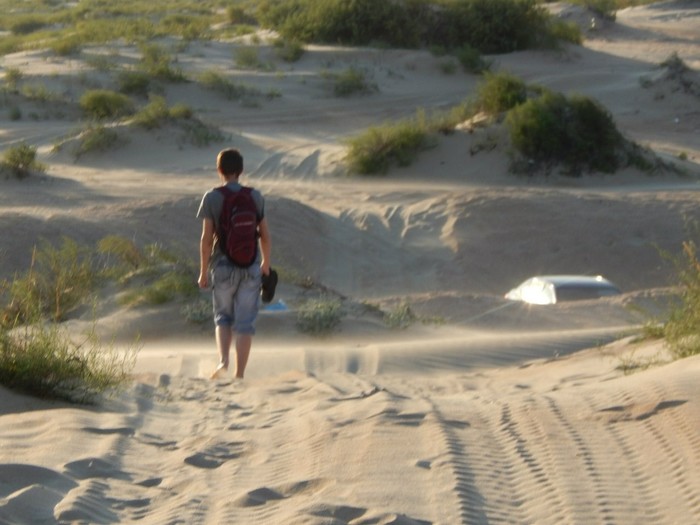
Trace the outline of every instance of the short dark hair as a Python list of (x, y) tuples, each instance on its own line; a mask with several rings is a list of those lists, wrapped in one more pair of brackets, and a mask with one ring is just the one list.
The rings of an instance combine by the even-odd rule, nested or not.
[(243, 171), (243, 158), (240, 152), (234, 148), (230, 148), (221, 151), (218, 155), (217, 160), (217, 169), (225, 176), (239, 176)]

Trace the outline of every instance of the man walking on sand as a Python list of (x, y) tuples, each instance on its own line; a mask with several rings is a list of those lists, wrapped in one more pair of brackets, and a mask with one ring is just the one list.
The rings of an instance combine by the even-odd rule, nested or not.
[(253, 200), (257, 225), (252, 253), (252, 265), (234, 263), (229, 254), (231, 241), (225, 242), (224, 235), (228, 236), (221, 222), (225, 201), (237, 192), (248, 193), (239, 182), (243, 169), (243, 158), (238, 150), (232, 148), (221, 151), (217, 158), (217, 171), (222, 185), (207, 192), (203, 197), (197, 215), (203, 222), (200, 244), (200, 272), (198, 282), (200, 288), (205, 289), (211, 285), (212, 289), (216, 342), (219, 355), (219, 364), (211, 375), (212, 379), (224, 377), (228, 369), (230, 349), (235, 339), (235, 378), (243, 378), (250, 353), (260, 301), (262, 275), (270, 275), (271, 240), (264, 208), (264, 199), (260, 192), (254, 189), (249, 193)]

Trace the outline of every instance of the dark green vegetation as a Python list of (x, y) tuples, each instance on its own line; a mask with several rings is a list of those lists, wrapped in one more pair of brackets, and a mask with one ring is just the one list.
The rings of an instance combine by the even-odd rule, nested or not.
[[(700, 257), (696, 242), (691, 240), (683, 243), (682, 254), (670, 257), (675, 263), (677, 283), (679, 290), (679, 300), (671, 306), (669, 318), (667, 322), (663, 324), (660, 333), (664, 338), (674, 358), (682, 358), (700, 354)], [(700, 231), (696, 226), (693, 237), (697, 238)]]
[(195, 268), (178, 255), (157, 245), (140, 248), (128, 239), (116, 236), (102, 238), (95, 249), (79, 245), (70, 238), (64, 238), (58, 243), (43, 242), (34, 249), (30, 268), (12, 279), (0, 282), (0, 385), (44, 397), (80, 402), (93, 401), (99, 394), (124, 384), (135, 359), (135, 351), (118, 352), (111, 348), (104, 348), (94, 333), (85, 334), (78, 341), (64, 330), (60, 323), (85, 310), (96, 298), (101, 289), (111, 283), (119, 289), (117, 301), (128, 306), (161, 304), (177, 299), (189, 301), (198, 294), (193, 278)]
[(0, 327), (0, 384), (6, 387), (43, 398), (56, 399), (79, 403), (94, 403), (101, 394), (118, 389), (127, 383), (136, 358), (136, 351), (132, 349), (120, 352), (112, 347), (104, 347), (94, 333), (84, 335), (81, 340), (76, 341), (57, 325), (45, 325), (37, 323), (10, 331)]
[(9, 147), (4, 150), (2, 159), (0, 162), (0, 172), (8, 174), (18, 178), (23, 178), (34, 172), (38, 172), (45, 171), (46, 167), (36, 159), (37, 151), (35, 147), (23, 143), (18, 145)]
[(552, 164), (562, 165), (567, 172), (578, 176), (582, 171), (612, 173), (629, 160), (624, 157), (625, 139), (617, 129), (611, 115), (599, 104), (590, 98), (582, 96), (567, 97), (558, 93), (546, 92), (539, 97), (528, 100), (508, 111), (506, 120), (512, 143), (519, 155), (538, 166)]
[(300, 41), (352, 45), (373, 45), (378, 44), (396, 47), (439, 47), (449, 50), (460, 49), (467, 45), (483, 53), (500, 53), (539, 46), (548, 41), (553, 22), (542, 7), (533, 0), (417, 0), (402, 2), (367, 0), (265, 0), (258, 6), (257, 17), (262, 25), (277, 30), (284, 37)]
[(347, 165), (351, 172), (362, 174), (384, 173), (393, 165), (405, 166), (410, 164), (418, 153), (433, 144), (438, 133), (450, 133), (455, 126), (480, 112), (486, 114), (493, 125), (505, 124), (513, 152), (512, 172), (532, 174), (558, 168), (564, 175), (579, 176), (587, 172), (613, 173), (622, 167), (633, 165), (649, 173), (657, 168), (657, 161), (638, 146), (628, 140), (619, 132), (611, 115), (601, 104), (588, 97), (577, 95), (568, 97), (539, 86), (530, 86), (509, 73), (486, 73), (475, 97), (464, 102), (449, 112), (427, 116), (421, 112), (415, 118), (373, 127), (348, 141)]
[[(4, 15), (0, 27), (9, 34), (0, 38), (0, 54), (26, 49), (50, 47), (57, 55), (68, 55), (78, 52), (83, 45), (101, 44), (120, 39), (128, 43), (145, 43), (164, 36), (176, 36), (186, 41), (218, 38), (252, 31), (257, 26), (277, 30), (286, 41), (293, 43), (282, 51), (292, 59), (299, 54), (298, 43), (305, 42), (361, 45), (378, 44), (410, 48), (438, 46), (452, 51), (468, 46), (482, 53), (499, 53), (539, 46), (552, 46), (552, 36), (570, 38), (558, 26), (562, 25), (549, 17), (541, 4), (534, 0), (413, 0), (402, 2), (367, 0), (278, 0), (202, 1), (167, 0), (147, 3), (134, 0), (111, 2), (103, 0), (83, 0), (77, 3), (42, 0), (15, 1), (0, 0)], [(167, 76), (177, 71), (165, 70)]]

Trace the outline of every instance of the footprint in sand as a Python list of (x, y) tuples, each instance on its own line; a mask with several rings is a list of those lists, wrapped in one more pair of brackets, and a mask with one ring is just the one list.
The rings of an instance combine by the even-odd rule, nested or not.
[(205, 469), (214, 469), (219, 467), (227, 461), (233, 459), (240, 457), (243, 453), (245, 443), (241, 442), (232, 442), (214, 445), (201, 452), (199, 452), (185, 458), (184, 462), (189, 465)]
[(116, 468), (109, 462), (99, 458), (86, 458), (68, 463), (64, 466), (66, 473), (77, 479), (106, 478), (130, 480), (129, 474)]

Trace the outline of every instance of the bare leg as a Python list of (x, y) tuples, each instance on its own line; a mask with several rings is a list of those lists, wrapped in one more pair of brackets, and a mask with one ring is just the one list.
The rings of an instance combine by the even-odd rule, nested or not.
[(243, 378), (245, 370), (248, 360), (252, 344), (252, 336), (247, 334), (238, 334), (236, 337), (236, 367), (235, 378)]
[(221, 325), (223, 326), (216, 326), (215, 332), (217, 347), (220, 358), (219, 364), (211, 377), (214, 379), (222, 376), (224, 372), (228, 370), (230, 349), (233, 337), (233, 336), (230, 326)]

